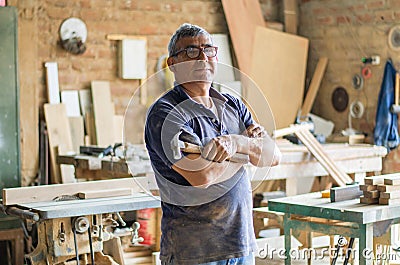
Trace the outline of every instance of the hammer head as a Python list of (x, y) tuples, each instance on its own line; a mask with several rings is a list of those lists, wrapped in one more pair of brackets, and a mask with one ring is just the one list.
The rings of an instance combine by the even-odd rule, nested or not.
[(179, 149), (184, 148), (184, 144), (179, 138), (179, 137), (182, 132), (180, 131), (176, 134), (175, 134), (171, 141), (171, 148), (173, 152), (174, 159), (179, 159), (182, 157), (181, 150)]

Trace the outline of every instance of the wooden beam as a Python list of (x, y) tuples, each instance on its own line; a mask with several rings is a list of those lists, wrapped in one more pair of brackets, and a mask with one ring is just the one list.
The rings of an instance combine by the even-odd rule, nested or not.
[(310, 113), (319, 88), (327, 66), (328, 62), (328, 58), (324, 57), (320, 58), (316, 67), (314, 74), (307, 92), (306, 97), (303, 103), (301, 111), (301, 116), (306, 116)]
[(321, 145), (309, 131), (304, 129), (296, 132), (296, 135), (313, 155), (321, 164), (338, 184), (340, 186), (344, 186), (349, 183), (354, 182), (344, 171), (337, 167), (333, 160), (324, 152)]
[(85, 191), (79, 192), (78, 191), (77, 196), (82, 199), (103, 198), (110, 197), (123, 196), (127, 196), (132, 195), (132, 189), (130, 188), (119, 188), (117, 189), (110, 189), (91, 191)]
[(3, 189), (3, 204), (4, 206), (30, 202), (29, 203), (35, 202), (52, 201), (55, 197), (63, 195), (74, 195), (80, 191), (93, 191), (122, 188), (132, 188), (133, 192), (143, 192), (142, 187), (146, 187), (147, 183), (147, 177), (139, 177), (135, 178), (130, 178), (94, 181), (74, 183), (64, 184), (55, 184), (51, 185), (27, 187), (13, 188), (7, 188)]

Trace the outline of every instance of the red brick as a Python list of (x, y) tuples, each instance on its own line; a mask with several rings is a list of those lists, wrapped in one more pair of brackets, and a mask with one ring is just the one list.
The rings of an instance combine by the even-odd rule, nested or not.
[(317, 18), (317, 22), (318, 24), (327, 25), (332, 25), (333, 23), (333, 18), (329, 16), (325, 16), (327, 17), (321, 17)]
[(393, 11), (389, 10), (385, 10), (387, 11), (379, 11), (375, 12), (375, 13), (376, 19), (375, 17), (376, 22), (393, 22), (394, 20), (394, 15)]
[(347, 16), (341, 15), (337, 17), (336, 16), (336, 20), (337, 24), (347, 24), (351, 23), (351, 18)]
[(155, 0), (140, 0), (142, 1), (137, 1), (137, 8), (138, 10), (149, 11), (160, 11), (161, 9), (161, 1)]
[(162, 11), (165, 12), (171, 12), (173, 13), (178, 12), (182, 12), (182, 4), (178, 2), (170, 2), (168, 3), (163, 3), (162, 6)]
[(372, 9), (379, 9), (383, 8), (385, 4), (384, 1), (373, 1), (375, 2), (370, 2), (366, 3), (367, 9), (371, 10)]
[(375, 18), (376, 17), (368, 13), (364, 13), (366, 14), (361, 14), (356, 16), (357, 20), (357, 21), (365, 23), (369, 23), (373, 21)]

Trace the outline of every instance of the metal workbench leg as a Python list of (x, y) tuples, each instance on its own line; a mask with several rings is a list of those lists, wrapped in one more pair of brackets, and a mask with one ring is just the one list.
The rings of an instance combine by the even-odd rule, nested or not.
[(290, 265), (291, 263), (290, 253), (291, 247), (291, 231), (290, 218), (290, 214), (286, 214), (285, 213), (283, 222), (284, 232), (284, 243), (286, 252), (284, 253), (286, 254), (285, 265)]
[(372, 265), (373, 263), (373, 225), (371, 222), (370, 224), (366, 224), (360, 225), (359, 250), (359, 255), (360, 265)]

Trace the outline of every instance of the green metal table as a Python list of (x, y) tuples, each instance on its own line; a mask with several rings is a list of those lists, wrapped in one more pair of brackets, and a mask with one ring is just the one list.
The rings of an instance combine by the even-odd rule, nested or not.
[(358, 199), (350, 200), (339, 202), (331, 203), (329, 198), (322, 198), (321, 193), (317, 192), (270, 200), (268, 204), (269, 210), (285, 213), (284, 220), (285, 248), (285, 265), (291, 264), (291, 235), (300, 231), (317, 232), (329, 235), (340, 235), (346, 237), (359, 238), (359, 244), (358, 253), (360, 264), (373, 264), (372, 254), (373, 248), (374, 224), (385, 224), (398, 223), (400, 216), (400, 205), (391, 206), (387, 205), (371, 205), (361, 204)]

